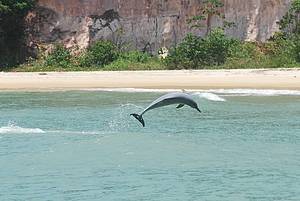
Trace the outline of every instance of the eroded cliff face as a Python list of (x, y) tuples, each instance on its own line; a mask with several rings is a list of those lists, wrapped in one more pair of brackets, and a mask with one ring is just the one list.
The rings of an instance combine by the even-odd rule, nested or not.
[(236, 28), (226, 31), (231, 35), (244, 40), (253, 41), (264, 41), (271, 37), (274, 32), (278, 31), (279, 27), (277, 23), (284, 16), (288, 9), (290, 4), (291, 0), (225, 0), (225, 15), (227, 20), (235, 22)]
[[(62, 42), (68, 47), (78, 47), (80, 50), (86, 48), (91, 42), (101, 39), (109, 39), (120, 45), (124, 43), (130, 43), (132, 48), (153, 52), (164, 46), (168, 47), (179, 42), (190, 30), (187, 24), (187, 19), (196, 14), (198, 7), (202, 4), (200, 0), (39, 0), (38, 8), (27, 16), (30, 45), (41, 44), (48, 44), (58, 42)], [(263, 41), (270, 37), (278, 28), (276, 22), (280, 20), (287, 10), (291, 0), (224, 0), (225, 5), (223, 11), (227, 20), (235, 23), (235, 26), (225, 31), (230, 35), (246, 40), (256, 40)], [(212, 26), (216, 26), (221, 23), (214, 18)]]

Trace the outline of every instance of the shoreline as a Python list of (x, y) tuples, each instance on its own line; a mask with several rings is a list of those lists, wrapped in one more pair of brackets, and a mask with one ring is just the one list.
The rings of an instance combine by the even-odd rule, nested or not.
[(224, 89), (263, 89), (286, 90), (300, 90), (300, 68), (292, 69), (248, 69), (226, 70), (186, 70), (164, 71), (108, 71), (86, 72), (52, 72), (30, 73), (4, 72), (0, 73), (0, 91), (48, 91), (94, 89), (126, 89), (130, 88), (141, 89), (172, 89), (176, 90), (180, 89), (193, 90)]

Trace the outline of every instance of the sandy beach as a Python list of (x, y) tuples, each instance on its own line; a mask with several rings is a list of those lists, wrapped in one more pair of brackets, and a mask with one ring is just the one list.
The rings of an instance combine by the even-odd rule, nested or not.
[(278, 69), (274, 70), (264, 69), (254, 70), (202, 70), (164, 71), (151, 71), (95, 72), (59, 72), (37, 73), (0, 73), (0, 90), (73, 90), (91, 88), (132, 88), (155, 89), (234, 89), (238, 88), (257, 89), (281, 89), (300, 90), (300, 69)]

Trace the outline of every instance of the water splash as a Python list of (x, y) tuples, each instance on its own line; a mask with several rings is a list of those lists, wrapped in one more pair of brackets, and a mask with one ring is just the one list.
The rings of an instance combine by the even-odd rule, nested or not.
[(128, 104), (121, 104), (120, 107), (124, 108), (128, 107), (132, 108), (133, 107), (137, 109), (143, 109), (143, 107), (130, 103), (126, 103)]
[(128, 103), (124, 104), (122, 104), (114, 110), (114, 114), (111, 115), (113, 119), (112, 119), (108, 122), (108, 126), (110, 130), (112, 132), (128, 130), (130, 127), (130, 113), (137, 110), (141, 110), (144, 108), (142, 107), (134, 104)]

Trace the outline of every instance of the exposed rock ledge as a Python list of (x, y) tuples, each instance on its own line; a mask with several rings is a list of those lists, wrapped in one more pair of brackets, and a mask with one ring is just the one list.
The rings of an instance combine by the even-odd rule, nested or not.
[[(153, 52), (157, 51), (161, 47), (168, 47), (179, 42), (186, 34), (191, 31), (188, 27), (186, 21), (189, 17), (195, 15), (196, 9), (202, 2), (198, 0), (39, 0), (37, 8), (27, 16), (28, 24), (28, 38), (29, 44), (33, 47), (37, 44), (49, 44), (57, 42), (63, 42), (68, 47), (78, 47), (80, 50), (86, 48), (91, 42), (101, 39), (112, 39), (116, 44), (130, 43), (132, 48)], [(223, 10), (228, 21), (234, 22), (236, 26), (226, 31), (230, 35), (245, 40), (252, 40), (264, 41), (270, 37), (278, 28), (276, 22), (280, 20), (287, 10), (291, 0), (224, 0), (225, 6)], [(214, 25), (218, 24), (217, 20), (214, 20)]]

